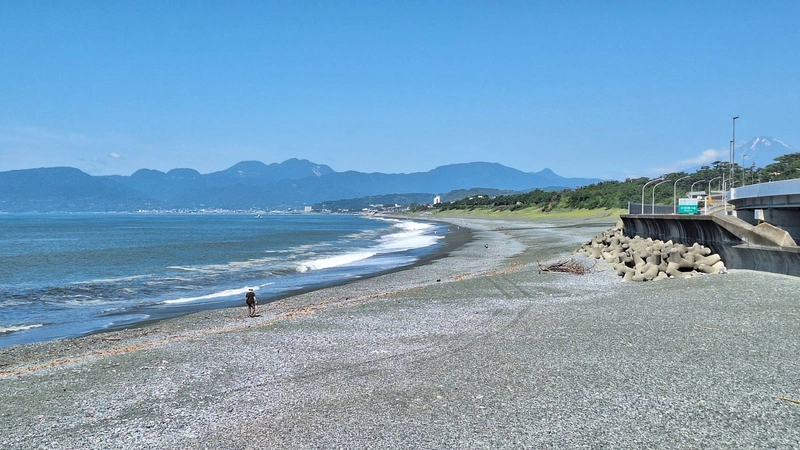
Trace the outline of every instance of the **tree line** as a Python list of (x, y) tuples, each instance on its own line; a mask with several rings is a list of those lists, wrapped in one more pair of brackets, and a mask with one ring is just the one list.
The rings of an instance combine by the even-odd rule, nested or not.
[[(537, 189), (529, 192), (499, 196), (477, 195), (449, 202), (441, 203), (433, 206), (437, 211), (460, 210), (489, 209), (493, 211), (511, 211), (532, 208), (547, 212), (557, 210), (592, 209), (626, 209), (629, 203), (640, 203), (644, 184), (650, 180), (647, 176), (639, 178), (629, 178), (624, 181), (606, 181), (573, 189), (567, 189), (560, 191), (548, 191)], [(695, 191), (707, 191), (710, 183), (711, 192), (723, 189), (722, 180), (724, 175), (726, 186), (730, 186), (730, 173), (731, 165), (727, 162), (715, 161), (710, 165), (702, 166), (694, 173), (676, 172), (663, 175), (670, 188), (663, 186), (655, 190), (655, 194), (648, 188), (645, 194), (645, 203), (652, 201), (654, 194), (656, 204), (673, 204), (674, 188), (678, 197), (684, 197), (693, 185)], [(761, 168), (743, 166), (733, 163), (733, 169), (735, 186), (800, 178), (800, 153), (793, 153), (777, 157), (773, 163)], [(416, 210), (428, 209), (428, 205), (414, 205)], [(680, 179), (678, 185), (673, 184)]]

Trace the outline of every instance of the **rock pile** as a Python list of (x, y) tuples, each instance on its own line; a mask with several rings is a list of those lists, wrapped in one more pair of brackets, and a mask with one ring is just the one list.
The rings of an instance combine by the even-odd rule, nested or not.
[(718, 254), (713, 254), (710, 249), (697, 243), (691, 246), (638, 237), (630, 238), (623, 234), (621, 223), (585, 244), (580, 249), (589, 256), (596, 259), (602, 259), (613, 266), (619, 276), (623, 277), (622, 281), (646, 281), (670, 278), (688, 278), (702, 274), (726, 273), (725, 265)]

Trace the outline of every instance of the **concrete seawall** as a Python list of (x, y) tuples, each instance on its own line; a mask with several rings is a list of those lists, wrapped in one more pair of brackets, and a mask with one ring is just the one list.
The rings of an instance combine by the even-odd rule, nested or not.
[(754, 226), (732, 216), (649, 215), (622, 215), (624, 235), (631, 237), (637, 236), (691, 245), (695, 242), (710, 248), (721, 256), (727, 268), (755, 270), (796, 276), (800, 276), (800, 249), (786, 232), (775, 227), (765, 224)]

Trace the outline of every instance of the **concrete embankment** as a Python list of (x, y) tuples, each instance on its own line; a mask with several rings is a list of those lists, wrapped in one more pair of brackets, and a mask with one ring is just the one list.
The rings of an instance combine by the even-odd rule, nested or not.
[(786, 231), (765, 223), (754, 226), (732, 216), (637, 215), (622, 215), (624, 235), (632, 237), (637, 236), (691, 245), (697, 243), (707, 247), (721, 256), (728, 269), (745, 269), (800, 276), (800, 249)]

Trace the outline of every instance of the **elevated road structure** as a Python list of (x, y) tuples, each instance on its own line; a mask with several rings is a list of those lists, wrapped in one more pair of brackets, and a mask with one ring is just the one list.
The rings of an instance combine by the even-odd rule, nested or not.
[(736, 217), (752, 224), (766, 222), (787, 231), (796, 240), (800, 240), (800, 179), (754, 184), (731, 189), (729, 202), (734, 208)]
[[(733, 269), (748, 269), (800, 276), (800, 247), (796, 243), (800, 238), (800, 179), (750, 185), (735, 188), (727, 193), (727, 208), (714, 210), (707, 215), (665, 214), (635, 214), (636, 208), (631, 209), (634, 214), (621, 215), (624, 233), (631, 237), (636, 235), (691, 245), (696, 242), (706, 246), (721, 255), (727, 267)], [(714, 196), (713, 203), (720, 204)]]

